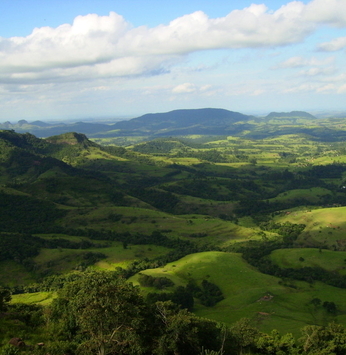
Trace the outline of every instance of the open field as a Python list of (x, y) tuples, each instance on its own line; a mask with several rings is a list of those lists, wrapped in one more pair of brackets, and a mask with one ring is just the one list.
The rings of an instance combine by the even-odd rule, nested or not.
[(90, 252), (103, 254), (107, 257), (95, 264), (95, 267), (102, 269), (113, 270), (119, 267), (125, 268), (128, 264), (136, 260), (140, 260), (146, 258), (154, 258), (165, 254), (170, 250), (166, 248), (154, 245), (130, 245), (124, 248), (122, 243), (118, 242), (109, 242), (107, 246), (99, 248), (77, 249), (68, 249), (64, 248), (52, 249), (42, 249), (39, 255), (34, 260), (39, 269), (47, 269), (51, 270), (55, 273), (59, 273), (68, 272), (72, 270), (77, 269), (82, 265), (84, 261), (83, 256)]
[(298, 248), (294, 249), (280, 249), (273, 251), (270, 257), (273, 262), (282, 268), (290, 268), (313, 267), (320, 267), (326, 270), (331, 271), (337, 272), (345, 276), (346, 273), (346, 252), (326, 250), (322, 249), (310, 248)]
[(300, 237), (299, 237), (298, 242), (318, 242), (321, 246), (325, 245), (325, 246), (339, 250), (345, 250), (346, 236), (346, 223), (345, 219), (346, 211), (346, 207), (334, 207), (330, 208), (304, 209), (293, 210), (284, 214), (274, 218), (275, 221), (283, 223), (283, 222), (288, 221), (292, 223), (303, 224), (307, 225)]
[(331, 191), (325, 188), (317, 187), (316, 188), (304, 189), (299, 189), (289, 190), (279, 194), (274, 198), (268, 200), (271, 202), (275, 202), (279, 201), (281, 202), (288, 201), (300, 198), (310, 202), (311, 203), (316, 203), (320, 200), (321, 196), (330, 195)]
[[(144, 233), (149, 234), (155, 231), (161, 231), (168, 236), (188, 238), (191, 235), (203, 232), (207, 236), (204, 238), (193, 238), (202, 242), (212, 243), (222, 246), (226, 246), (235, 241), (257, 238), (257, 231), (250, 228), (240, 226), (228, 221), (223, 220), (206, 215), (192, 213), (187, 215), (175, 215), (162, 212), (152, 209), (148, 209), (133, 207), (101, 207), (73, 211), (64, 219), (64, 223), (73, 227), (79, 227), (81, 226), (98, 230), (102, 229), (111, 230), (121, 233), (127, 232), (136, 233)], [(211, 209), (216, 208), (221, 212), (229, 210), (227, 204), (219, 202), (215, 202), (210, 207)], [(119, 215), (119, 221), (114, 222), (110, 216)], [(207, 203), (199, 199), (195, 199), (191, 198), (191, 200), (198, 200), (198, 203)], [(187, 198), (186, 203), (189, 203)]]
[(34, 293), (26, 293), (22, 294), (12, 295), (12, 298), (11, 303), (14, 304), (20, 303), (29, 304), (34, 304), (43, 305), (41, 306), (49, 305), (56, 296), (56, 293), (52, 292), (38, 292)]
[[(253, 324), (263, 331), (269, 331), (274, 328), (282, 332), (290, 332), (299, 336), (298, 330), (306, 324), (323, 324), (334, 319), (346, 324), (346, 290), (335, 288), (318, 282), (312, 285), (303, 282), (293, 281), (294, 287), (283, 286), (279, 284), (280, 279), (269, 275), (261, 274), (242, 259), (240, 254), (217, 252), (205, 252), (187, 256), (162, 268), (145, 270), (142, 273), (157, 277), (168, 277), (174, 282), (175, 286), (186, 285), (189, 280), (193, 279), (199, 282), (206, 279), (220, 287), (225, 298), (213, 307), (208, 308), (197, 303), (194, 311), (197, 315), (213, 319), (230, 324), (244, 317), (250, 318)], [(324, 301), (335, 302), (339, 310), (338, 316), (333, 317), (321, 309), (316, 309), (309, 304), (312, 299), (317, 297)], [(128, 280), (138, 285), (137, 275)], [(153, 291), (153, 289), (147, 289), (143, 288), (144, 292)]]

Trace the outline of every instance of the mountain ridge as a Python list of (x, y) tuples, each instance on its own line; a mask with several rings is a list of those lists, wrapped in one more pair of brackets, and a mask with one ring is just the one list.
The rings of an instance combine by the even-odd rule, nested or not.
[(306, 118), (315, 119), (316, 117), (304, 111), (294, 111), (286, 113), (280, 113), (272, 112), (263, 118), (219, 108), (201, 108), (199, 109), (180, 109), (166, 112), (156, 113), (149, 113), (129, 120), (125, 120), (114, 123), (105, 123), (91, 122), (59, 123), (50, 124), (40, 121), (34, 121), (30, 123), (25, 120), (21, 120), (16, 124), (12, 124), (8, 121), (4, 123), (0, 123), (0, 129), (13, 129), (19, 133), (24, 133), (28, 132), (38, 137), (45, 138), (70, 132), (78, 132), (92, 137), (143, 136), (157, 136), (178, 135), (201, 134), (210, 134), (214, 135), (223, 134), (238, 134), (245, 130), (249, 130), (250, 121), (264, 121), (274, 118)]

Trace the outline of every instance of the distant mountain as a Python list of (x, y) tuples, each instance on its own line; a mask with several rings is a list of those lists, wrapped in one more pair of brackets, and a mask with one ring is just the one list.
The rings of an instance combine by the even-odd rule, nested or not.
[(152, 136), (182, 135), (191, 134), (233, 134), (247, 128), (240, 125), (236, 127), (233, 125), (240, 122), (245, 123), (254, 117), (237, 112), (230, 111), (223, 109), (203, 108), (205, 109), (196, 109), (176, 110), (164, 113), (147, 114), (130, 120), (122, 121), (112, 124), (79, 122), (71, 124), (62, 123), (54, 124), (50, 124), (39, 121), (35, 121), (31, 123), (22, 120), (15, 124), (8, 122), (0, 124), (0, 129), (12, 129), (19, 133), (24, 133), (28, 132), (36, 136), (44, 138), (69, 132), (79, 132), (88, 135), (88, 137), (97, 137), (101, 135), (104, 137), (127, 136), (135, 135)]
[(10, 129), (14, 130), (18, 133), (24, 133), (28, 132), (38, 137), (44, 138), (74, 131), (79, 132), (86, 134), (90, 134), (100, 132), (108, 131), (110, 126), (106, 124), (92, 123), (88, 123), (80, 122), (68, 124), (64, 123), (56, 123), (52, 124), (39, 121), (35, 121), (30, 123), (24, 120), (21, 120), (16, 123), (12, 124), (11, 122), (0, 123), (0, 129), (4, 129), (8, 130)]
[[(28, 132), (40, 138), (45, 138), (71, 132), (78, 132), (85, 135), (89, 138), (106, 138), (132, 136), (151, 138), (174, 136), (199, 135), (225, 135), (257, 137), (265, 137), (271, 134), (284, 134), (283, 129), (278, 127), (281, 123), (299, 125), (304, 125), (306, 120), (318, 120), (312, 114), (302, 111), (280, 112), (271, 112), (265, 117), (257, 117), (223, 109), (211, 108), (203, 108), (201, 109), (184, 109), (161, 113), (151, 113), (128, 120), (109, 123), (88, 122), (64, 123), (45, 123), (41, 121), (28, 122), (22, 119), (14, 125), (9, 122), (0, 123), (0, 129), (14, 130), (18, 133), (24, 133)], [(324, 133), (312, 131), (307, 128), (303, 132), (301, 127), (285, 127), (286, 134), (299, 133), (309, 134), (320, 137), (325, 137)]]
[(197, 134), (218, 134), (233, 133), (238, 129), (233, 125), (240, 122), (245, 123), (254, 117), (237, 112), (230, 111), (223, 109), (205, 108), (203, 109), (194, 109), (176, 110), (164, 113), (147, 114), (127, 121), (119, 122), (111, 126), (113, 130), (117, 130), (117, 135), (142, 135), (161, 136), (174, 135)]
[(282, 118), (299, 118), (312, 119), (316, 119), (316, 117), (307, 112), (301, 111), (293, 111), (289, 112), (272, 112), (268, 114), (265, 118), (267, 119)]
[(203, 108), (203, 109), (176, 110), (164, 113), (147, 114), (127, 121), (122, 121), (117, 123), (112, 126), (115, 129), (144, 129), (144, 128), (157, 130), (187, 127), (199, 125), (213, 126), (228, 125), (240, 121), (244, 121), (248, 120), (250, 116), (245, 115), (238, 112), (229, 111), (224, 109)]

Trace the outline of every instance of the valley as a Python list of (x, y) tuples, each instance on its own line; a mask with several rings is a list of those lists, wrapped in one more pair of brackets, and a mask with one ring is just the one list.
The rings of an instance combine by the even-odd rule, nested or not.
[[(212, 112), (218, 117), (213, 130), (209, 129), (212, 121), (209, 111), (198, 110), (189, 113), (190, 124), (182, 126), (182, 112), (168, 113), (164, 116), (150, 115), (114, 124), (111, 130), (90, 133), (70, 132), (40, 138), (30, 133), (21, 133), (6, 129), (0, 131), (0, 292), (11, 292), (11, 301), (0, 302), (9, 314), (12, 307), (27, 307), (27, 318), (0, 317), (0, 325), (7, 329), (0, 337), (0, 343), (4, 349), (9, 339), (20, 334), (30, 343), (43, 341), (53, 348), (56, 341), (68, 341), (67, 325), (39, 322), (37, 327), (29, 324), (37, 307), (45, 312), (63, 312), (54, 308), (66, 298), (70, 288), (98, 273), (107, 280), (112, 276), (134, 286), (146, 304), (159, 304), (170, 301), (188, 309), (190, 318), (214, 322), (230, 329), (234, 338), (241, 327), (268, 335), (275, 329), (281, 334), (291, 333), (296, 342), (309, 327), (330, 327), (330, 323), (346, 327), (346, 127), (344, 118), (319, 118), (299, 112), (283, 114), (274, 113), (262, 118), (243, 115), (224, 110)], [(252, 341), (247, 348), (249, 354), (268, 354)], [(75, 329), (76, 348), (86, 340)], [(55, 327), (59, 328), (60, 339), (52, 337)], [(233, 353), (240, 353), (243, 345), (239, 345)], [(194, 119), (204, 123), (197, 125)]]

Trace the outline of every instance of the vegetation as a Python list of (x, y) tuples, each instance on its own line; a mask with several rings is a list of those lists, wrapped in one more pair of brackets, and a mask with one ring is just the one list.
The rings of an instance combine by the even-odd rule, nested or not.
[[(346, 128), (342, 120), (321, 120), (298, 112), (286, 117), (271, 115), (261, 120), (233, 114), (224, 118), (236, 122), (232, 135), (224, 131), (209, 135), (162, 136), (153, 140), (139, 134), (144, 127), (136, 126), (137, 138), (122, 136), (123, 147), (112, 145), (112, 137), (98, 136), (93, 143), (84, 134), (68, 133), (43, 139), (10, 131), (0, 131), (0, 329), (0, 354), (24, 353), (47, 354), (296, 354), (344, 354), (346, 315), (346, 240), (344, 236), (346, 200), (346, 151), (342, 140)], [(153, 130), (157, 117), (149, 116), (148, 124)], [(323, 135), (322, 124), (328, 128)]]

